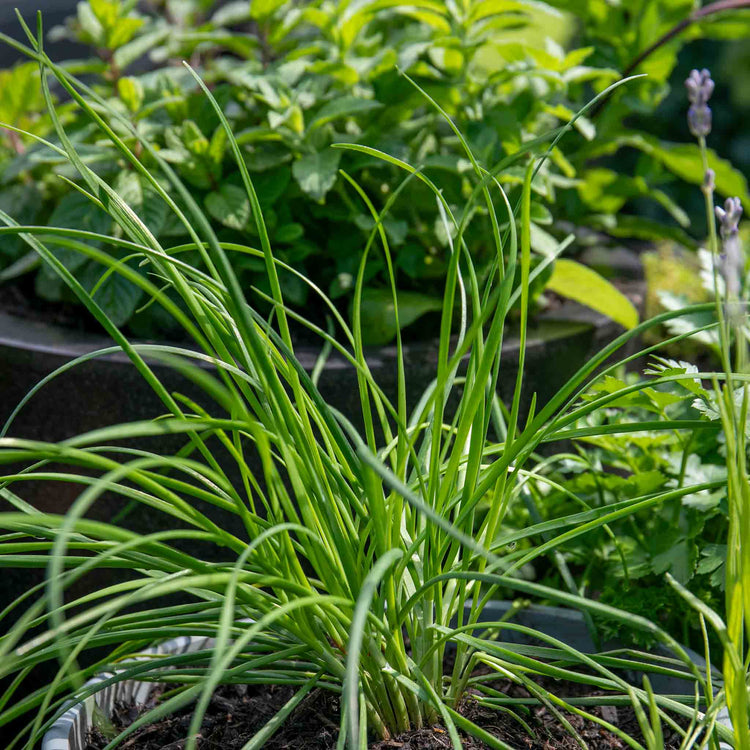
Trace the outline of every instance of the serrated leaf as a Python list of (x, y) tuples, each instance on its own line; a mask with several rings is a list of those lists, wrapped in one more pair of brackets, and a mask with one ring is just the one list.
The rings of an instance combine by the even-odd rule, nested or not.
[(669, 572), (678, 582), (685, 584), (691, 579), (695, 570), (697, 551), (695, 545), (689, 541), (684, 539), (672, 545), (666, 550), (652, 557), (652, 566), (655, 574), (660, 575)]
[(701, 558), (696, 569), (696, 573), (709, 573), (725, 563), (726, 559), (727, 546), (724, 544), (706, 544), (701, 551)]
[(340, 118), (352, 116), (383, 107), (381, 103), (371, 99), (365, 99), (360, 97), (350, 96), (343, 96), (335, 99), (329, 102), (321, 108), (313, 118), (309, 125), (309, 131)]
[[(84, 196), (76, 191), (63, 197), (48, 220), (47, 225), (52, 227), (69, 228), (89, 231), (105, 234), (109, 231), (112, 221), (110, 216)], [(86, 256), (74, 250), (57, 245), (51, 239), (48, 244), (58, 258), (73, 273), (87, 262)]]
[(209, 193), (205, 199), (205, 205), (208, 212), (212, 217), (227, 227), (240, 231), (246, 227), (251, 216), (251, 208), (248, 196), (243, 189), (235, 185), (225, 184), (216, 191)]
[(329, 148), (305, 156), (293, 163), (292, 172), (302, 191), (321, 203), (325, 196), (335, 183), (341, 155), (339, 151)]
[(696, 396), (704, 396), (707, 392), (703, 387), (698, 372), (698, 368), (694, 365), (687, 362), (654, 356), (653, 358), (654, 362), (643, 372), (647, 375), (654, 375), (660, 377), (664, 377), (676, 375), (695, 375), (695, 377), (678, 381), (678, 385)]
[(127, 322), (136, 310), (142, 296), (142, 291), (120, 274), (116, 272), (111, 273), (102, 281), (103, 275), (107, 269), (100, 264), (90, 261), (78, 273), (79, 281), (93, 294), (93, 298), (115, 324), (120, 327)]
[(695, 509), (704, 513), (719, 507), (721, 501), (726, 494), (721, 491), (708, 492), (706, 489), (699, 492), (684, 496), (681, 501), (683, 506)]
[(627, 479), (622, 489), (623, 494), (630, 497), (635, 497), (644, 496), (652, 493), (666, 484), (667, 478), (663, 473), (657, 470), (648, 470), (650, 471), (641, 472), (634, 474)]
[[(706, 393), (702, 398), (696, 399), (692, 402), (692, 406), (712, 421), (717, 421), (721, 419), (721, 413), (716, 398), (716, 393), (712, 391)], [(735, 388), (733, 395), (735, 406), (738, 412), (741, 411), (744, 397), (744, 387)]]
[(701, 551), (701, 558), (698, 563), (696, 569), (696, 574), (709, 574), (709, 580), (712, 585), (723, 591), (725, 587), (727, 545), (723, 544), (706, 544)]
[[(362, 292), (361, 319), (363, 341), (368, 345), (384, 345), (393, 340), (397, 333), (396, 317), (392, 294), (390, 290), (381, 288), (367, 288)], [(411, 324), (428, 312), (442, 310), (442, 301), (437, 298), (414, 292), (399, 292), (397, 296), (398, 304), (398, 319), (402, 328)]]
[(638, 400), (646, 400), (659, 412), (663, 411), (668, 406), (682, 401), (688, 396), (679, 395), (665, 391), (656, 390), (655, 388), (645, 387), (640, 390), (639, 395), (641, 398)]
[(635, 327), (639, 322), (638, 312), (629, 299), (599, 274), (577, 262), (567, 259), (559, 259), (556, 263), (551, 277), (547, 284), (547, 288), (556, 293), (580, 303), (605, 315), (628, 329)]
[(602, 395), (613, 394), (627, 387), (626, 382), (619, 378), (614, 377), (610, 375), (606, 375), (603, 379), (598, 380), (582, 397), (583, 400), (589, 401)]

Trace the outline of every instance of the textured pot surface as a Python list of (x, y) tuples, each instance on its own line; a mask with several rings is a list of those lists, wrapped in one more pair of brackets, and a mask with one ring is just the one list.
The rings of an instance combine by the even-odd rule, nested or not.
[[(112, 354), (82, 364), (50, 382), (23, 408), (9, 434), (47, 440), (59, 440), (106, 424), (150, 417), (163, 409), (124, 354)], [(0, 312), (0, 420), (4, 421), (26, 393), (44, 377), (76, 357), (112, 345), (107, 337), (16, 317)], [(528, 402), (532, 393), (537, 392), (538, 404), (546, 402), (586, 359), (611, 340), (622, 329), (603, 316), (571, 303), (550, 315), (543, 315), (530, 325), (527, 343), (524, 393)], [(335, 352), (328, 360), (319, 384), (322, 395), (335, 407), (356, 423), (360, 408), (355, 369)], [(404, 344), (408, 405), (413, 408), (437, 371), (437, 344), (435, 339)], [(395, 344), (366, 350), (369, 366), (375, 379), (389, 398), (395, 401), (397, 382), (397, 354)], [(518, 339), (508, 336), (503, 345), (503, 361), (498, 389), (503, 399), (512, 397), (518, 361)], [(303, 366), (311, 372), (320, 349), (309, 345), (296, 348), (296, 353)], [(168, 385), (187, 386), (184, 378), (155, 361), (152, 366)]]
[[(47, 382), (19, 411), (6, 435), (44, 441), (59, 441), (109, 425), (152, 418), (164, 413), (164, 407), (124, 354), (117, 353), (83, 362)], [(43, 378), (80, 355), (111, 346), (111, 341), (105, 337), (0, 313), (0, 425), (4, 424), (24, 396)], [(573, 305), (558, 310), (554, 319), (542, 317), (529, 331), (523, 401), (527, 406), (534, 391), (538, 392), (538, 406), (548, 400), (588, 357), (605, 345), (621, 330), (615, 323), (586, 309)], [(355, 369), (340, 356), (330, 357), (318, 384), (323, 397), (362, 431), (363, 427)], [(434, 341), (406, 344), (404, 353), (407, 376), (407, 406), (414, 409), (424, 389), (431, 383), (437, 368), (437, 347)], [(32, 481), (16, 483), (10, 488), (41, 511), (64, 514), (81, 492), (81, 486), (73, 483)], [(397, 386), (397, 353), (394, 345), (368, 350), (368, 362), (374, 377), (389, 398), (395, 402)], [(175, 527), (176, 520), (138, 504), (118, 519), (118, 524), (141, 534)], [(0, 586), (0, 609), (44, 578), (41, 570), (7, 571)], [(505, 342), (498, 390), (507, 403), (511, 397), (518, 365), (518, 341), (509, 337)], [(211, 408), (202, 393), (178, 373), (155, 361), (151, 366), (170, 392), (178, 391)], [(90, 511), (89, 517), (108, 522), (126, 507), (122, 498), (105, 492)], [(185, 438), (168, 436), (128, 442), (129, 446), (169, 454), (179, 449)], [(109, 585), (119, 580), (116, 570), (99, 570), (95, 575), (79, 582), (69, 594), (84, 595), (95, 585)], [(244, 539), (245, 530), (237, 517), (211, 506), (204, 509), (213, 521)], [(314, 367), (320, 350), (310, 346), (297, 349), (297, 356), (309, 372)], [(215, 448), (230, 481), (242, 484), (235, 464)], [(216, 559), (227, 552), (214, 548), (206, 553)], [(251, 469), (261, 470), (250, 453), (246, 457)]]
[[(135, 703), (144, 702), (154, 684), (130, 680), (111, 684), (91, 695), (82, 702), (69, 705), (67, 709), (46, 734), (43, 740), (41, 750), (85, 750), (87, 732), (92, 728), (95, 706), (108, 718), (116, 701)], [(516, 612), (513, 621), (559, 639), (574, 648), (586, 652), (595, 650), (580, 612), (561, 608), (534, 605)], [(204, 637), (181, 637), (149, 649), (144, 653), (171, 654), (187, 653), (209, 648), (213, 645), (213, 639)], [(684, 692), (688, 683), (675, 677), (654, 675), (651, 681), (656, 693), (673, 694)], [(499, 620), (512, 606), (511, 602), (497, 601), (488, 603), (483, 611), (480, 621), (489, 622)], [(504, 638), (505, 642), (528, 643), (529, 639), (515, 631), (505, 631)], [(91, 679), (86, 685), (91, 687), (108, 680), (112, 675), (106, 673)], [(697, 665), (705, 664), (699, 655), (686, 648), (686, 650)], [(719, 718), (720, 723), (731, 726), (725, 714)], [(659, 646), (655, 653), (661, 655), (669, 653)], [(729, 745), (721, 742), (722, 750), (729, 750)]]
[[(0, 0), (0, 32), (28, 46), (28, 41), (15, 13), (15, 8), (19, 9), (25, 21), (32, 29), (36, 29), (36, 10), (41, 11), (45, 31), (48, 32), (56, 26), (64, 25), (65, 19), (76, 14), (77, 0)], [(47, 41), (45, 50), (53, 61), (58, 61), (74, 58), (80, 58), (89, 54), (84, 46), (65, 40)], [(0, 41), (0, 68), (6, 68), (26, 59), (17, 50)]]

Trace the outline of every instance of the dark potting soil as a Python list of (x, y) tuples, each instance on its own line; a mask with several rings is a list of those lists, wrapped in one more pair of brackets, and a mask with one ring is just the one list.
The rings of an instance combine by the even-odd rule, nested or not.
[[(199, 750), (239, 750), (293, 695), (293, 688), (281, 686), (228, 686), (220, 686), (214, 695), (203, 723), (198, 744)], [(469, 697), (461, 707), (461, 713), (493, 736), (519, 750), (578, 750), (579, 745), (553, 712), (541, 705), (515, 708), (533, 732), (532, 737), (513, 716), (483, 707)], [(268, 750), (334, 750), (339, 735), (340, 717), (338, 695), (317, 689), (304, 699), (274, 736), (263, 745)], [(140, 729), (118, 746), (122, 750), (183, 750), (193, 710), (189, 707), (181, 712)], [(448, 733), (444, 726), (437, 725), (407, 732), (391, 739), (370, 742), (369, 750), (437, 750), (453, 747)], [(564, 715), (591, 750), (625, 750), (626, 743), (597, 723), (572, 714)], [(586, 707), (587, 711), (604, 719), (642, 743), (643, 737), (631, 707)], [(117, 705), (112, 720), (115, 729), (122, 730), (159, 701), (161, 690), (155, 688), (146, 706)], [(563, 697), (603, 694), (579, 684), (540, 679), (537, 683)], [(102, 750), (108, 741), (97, 728), (89, 733), (86, 750)], [(504, 680), (495, 687), (511, 697), (530, 697), (525, 689)], [(680, 745), (680, 735), (663, 725), (665, 750), (677, 750)], [(468, 750), (484, 750), (490, 746), (462, 733), (463, 746)]]

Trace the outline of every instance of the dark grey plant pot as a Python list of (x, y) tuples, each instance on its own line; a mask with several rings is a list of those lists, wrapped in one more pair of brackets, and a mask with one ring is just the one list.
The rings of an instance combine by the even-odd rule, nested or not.
[[(95, 711), (109, 717), (116, 702), (143, 703), (153, 687), (153, 683), (129, 680), (112, 684), (92, 695), (82, 702), (69, 704), (66, 711), (52, 726), (43, 739), (41, 750), (85, 750), (87, 732), (92, 728)], [(594, 647), (580, 612), (562, 608), (533, 605), (517, 612), (513, 621), (542, 633), (553, 636), (578, 650), (589, 653), (594, 652)], [(147, 650), (152, 653), (188, 653), (212, 647), (213, 639), (202, 637), (180, 637)], [(651, 681), (655, 691), (659, 694), (684, 694), (689, 683), (676, 677), (654, 675)], [(496, 601), (487, 604), (479, 621), (496, 621), (502, 618), (512, 606), (512, 602)], [(503, 641), (517, 643), (531, 643), (524, 635), (513, 631), (505, 631)], [(111, 674), (102, 674), (89, 681), (86, 686), (92, 686), (107, 679)], [(698, 654), (686, 649), (696, 664), (702, 667), (705, 663)], [(727, 713), (722, 713), (718, 722), (731, 729)], [(666, 651), (661, 647), (654, 652), (658, 655), (665, 655)], [(721, 742), (722, 750), (729, 750), (730, 746)], [(633, 675), (635, 685), (639, 676)]]
[[(50, 381), (22, 408), (9, 429), (8, 436), (57, 442), (106, 425), (152, 418), (164, 412), (164, 407), (124, 354), (118, 353), (82, 363)], [(617, 335), (622, 328), (605, 317), (580, 306), (569, 303), (551, 314), (543, 315), (529, 328), (522, 402), (528, 406), (533, 393), (537, 393), (537, 409), (549, 400), (577, 369)], [(110, 346), (112, 342), (105, 337), (0, 313), (0, 427), (31, 388), (58, 368), (80, 355)], [(355, 368), (337, 353), (329, 358), (318, 384), (323, 398), (361, 429), (362, 423)], [(437, 371), (437, 344), (433, 339), (404, 345), (408, 409), (414, 408)], [(395, 404), (397, 388), (397, 348), (391, 345), (368, 350), (366, 354), (374, 379)], [(79, 490), (71, 485), (70, 492), (56, 483), (51, 493), (41, 485), (23, 483), (24, 499), (45, 511), (59, 511)], [(510, 336), (504, 343), (498, 391), (507, 404), (512, 397), (518, 365), (519, 342)], [(168, 389), (196, 396), (201, 395), (182, 375), (155, 361), (151, 364)], [(295, 351), (302, 365), (311, 372), (320, 349), (305, 345)], [(149, 449), (169, 450), (172, 444), (168, 438), (149, 441)]]
[[(123, 353), (85, 362), (50, 381), (22, 408), (7, 434), (11, 437), (57, 442), (108, 425), (151, 418), (164, 413), (164, 407)], [(0, 427), (27, 392), (40, 380), (74, 358), (111, 345), (107, 338), (0, 313)], [(527, 348), (524, 400), (527, 404), (535, 390), (541, 405), (594, 353), (598, 351), (621, 330), (618, 326), (605, 318), (577, 305), (568, 305), (533, 324)], [(324, 398), (362, 430), (356, 371), (340, 356), (330, 358), (318, 384)], [(74, 483), (27, 481), (12, 483), (11, 489), (42, 512), (64, 514), (81, 492), (81, 486)], [(405, 356), (409, 408), (413, 408), (437, 372), (437, 347), (433, 341), (406, 345)], [(368, 361), (375, 379), (394, 402), (397, 384), (396, 349), (392, 345), (368, 351)], [(117, 522), (141, 534), (175, 526), (175, 519), (138, 505)], [(0, 585), (0, 609), (42, 578), (41, 570), (7, 570)], [(518, 340), (506, 340), (499, 389), (507, 403), (513, 393), (518, 363)], [(200, 400), (202, 395), (179, 374), (156, 362), (152, 366), (170, 392), (178, 391)], [(124, 509), (121, 497), (103, 495), (88, 515), (109, 522)], [(175, 452), (185, 440), (167, 436), (129, 444), (157, 452)], [(211, 507), (204, 509), (213, 520), (242, 538), (244, 531), (236, 517)], [(297, 351), (300, 362), (311, 371), (319, 353), (315, 348), (303, 347)], [(95, 571), (101, 586), (117, 580), (115, 571)], [(84, 579), (71, 591), (71, 595), (87, 593), (94, 583)], [(237, 467), (217, 455), (232, 481)], [(223, 551), (211, 549), (205, 553), (214, 557)]]
[[(64, 25), (65, 19), (76, 14), (77, 0), (0, 0), (0, 32), (28, 46), (28, 41), (15, 13), (15, 8), (18, 8), (25, 21), (34, 32), (36, 29), (36, 12), (41, 11), (45, 31), (48, 32), (56, 26)], [(48, 41), (45, 45), (45, 50), (53, 60), (58, 61), (81, 58), (89, 54), (86, 47), (67, 40)], [(27, 59), (15, 49), (4, 43), (0, 43), (0, 69), (7, 68)]]

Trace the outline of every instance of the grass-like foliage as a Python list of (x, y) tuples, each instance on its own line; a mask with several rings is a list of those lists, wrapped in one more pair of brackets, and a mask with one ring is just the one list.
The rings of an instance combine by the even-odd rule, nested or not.
[[(20, 236), (57, 272), (122, 349), (163, 403), (165, 413), (152, 421), (114, 425), (55, 444), (12, 438), (12, 420), (0, 439), (2, 490), (0, 565), (47, 567), (46, 583), (1, 613), (0, 677), (8, 678), (0, 702), (0, 728), (27, 715), (27, 723), (4, 747), (31, 749), (70, 700), (91, 694), (85, 678), (106, 669), (114, 679), (166, 680), (178, 687), (160, 705), (110, 742), (112, 748), (139, 725), (195, 701), (187, 748), (192, 750), (212, 692), (222, 681), (295, 685), (296, 695), (245, 747), (260, 747), (314, 687), (341, 694), (340, 747), (364, 748), (368, 740), (440, 720), (457, 749), (465, 732), (496, 748), (508, 747), (463, 716), (458, 708), (469, 693), (485, 705), (509, 710), (494, 681), (510, 677), (551, 708), (589, 716), (589, 711), (534, 685), (535, 674), (578, 680), (606, 691), (601, 703), (632, 701), (648, 748), (660, 747), (661, 725), (681, 713), (685, 749), (732, 736), (714, 723), (724, 698), (674, 639), (652, 622), (582, 596), (555, 551), (561, 544), (611, 521), (716, 484), (672, 488), (510, 532), (503, 519), (537, 476), (540, 445), (594, 431), (574, 425), (618, 398), (619, 392), (579, 399), (594, 378), (615, 368), (610, 358), (642, 331), (679, 314), (671, 311), (624, 334), (594, 357), (546, 404), (521, 408), (530, 275), (530, 190), (543, 155), (519, 154), (526, 173), (519, 206), (512, 206), (496, 179), (479, 165), (457, 129), (475, 173), (476, 189), (459, 216), (422, 172), (385, 154), (375, 154), (404, 169), (404, 191), (414, 179), (429, 185), (452, 242), (434, 382), (411, 413), (406, 413), (408, 378), (398, 337), (398, 396), (392, 404), (369, 373), (357, 313), (368, 257), (382, 252), (396, 289), (383, 220), (399, 189), (379, 212), (351, 177), (352, 199), (362, 201), (376, 224), (359, 266), (352, 327), (329, 305), (337, 336), (315, 328), (323, 343), (339, 351), (357, 370), (364, 434), (322, 400), (314, 381), (294, 357), (293, 327), (307, 322), (285, 306), (277, 277), (282, 264), (270, 246), (256, 193), (232, 131), (225, 129), (259, 228), (260, 248), (221, 244), (192, 195), (154, 149), (159, 175), (145, 170), (136, 154), (151, 148), (122, 116), (44, 54), (40, 33), (29, 35), (44, 75), (44, 92), (61, 147), (54, 146), (80, 173), (75, 189), (114, 218), (119, 233), (111, 238), (83, 230), (20, 226), (3, 213), (1, 236)], [(655, 662), (642, 655), (585, 654), (550, 636), (540, 635), (545, 647), (507, 644), (504, 634), (525, 629), (513, 622), (480, 622), (484, 604), (498, 592), (570, 606), (648, 632), (672, 651), (673, 657)], [(47, 80), (50, 73), (175, 215), (193, 240), (189, 246), (163, 247), (121, 196), (81, 159), (53, 108)], [(195, 348), (154, 345), (144, 349), (128, 341), (56, 255), (60, 247), (77, 251), (136, 284), (181, 324)], [(140, 534), (87, 516), (105, 492), (178, 520), (180, 529)], [(232, 253), (246, 253), (265, 262), (274, 317), (269, 322), (248, 305), (228, 259)], [(521, 365), (509, 410), (494, 395), (504, 369), (501, 355), (506, 316), (517, 299), (521, 305)], [(483, 206), (493, 223), (496, 259), (491, 275), (478, 279), (463, 237), (475, 203)], [(82, 490), (66, 515), (43, 514), (23, 501), (25, 481), (76, 482)], [(695, 681), (696, 693), (681, 697), (654, 695), (648, 683), (630, 685), (616, 667), (641, 665), (644, 671), (685, 674)], [(178, 635), (214, 636), (212, 648), (192, 654), (125, 662), (152, 642)], [(525, 563), (545, 555), (563, 569), (570, 591), (549, 590), (518, 575)], [(203, 392), (202, 404), (167, 390), (150, 365), (151, 357), (169, 362)], [(128, 579), (77, 597), (65, 591), (94, 570), (125, 567)], [(663, 420), (614, 426), (621, 431), (716, 429), (710, 420)], [(170, 455), (121, 445), (123, 440), (182, 435), (184, 447)], [(56, 676), (43, 686), (29, 685), (35, 666), (59, 662)], [(101, 250), (101, 243), (124, 247), (135, 262), (122, 263)], [(602, 719), (590, 716), (636, 750), (644, 745)], [(672, 372), (648, 379), (650, 386), (695, 375)], [(226, 563), (201, 554), (209, 545), (222, 549)], [(241, 533), (210, 519), (232, 515)], [(181, 260), (187, 250), (200, 254), (200, 268)], [(444, 657), (450, 648), (455, 656), (453, 669), (444, 675)], [(205, 86), (206, 97), (226, 125), (221, 109)]]

